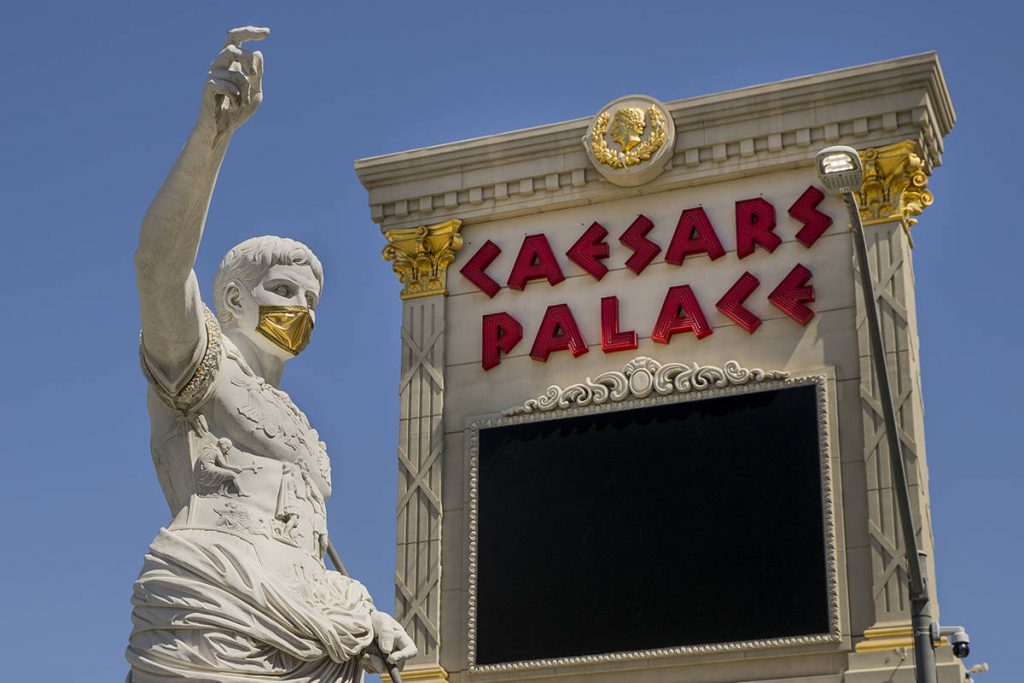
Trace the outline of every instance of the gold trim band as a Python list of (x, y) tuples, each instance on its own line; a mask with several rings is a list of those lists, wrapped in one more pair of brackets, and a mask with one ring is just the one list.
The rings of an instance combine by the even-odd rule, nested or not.
[[(421, 683), (444, 683), (448, 680), (449, 676), (446, 670), (438, 666), (432, 666), (424, 668), (416, 668), (410, 667), (401, 672), (402, 681)], [(386, 682), (391, 683), (391, 678), (386, 674), (380, 674), (381, 680)]]
[[(864, 635), (865, 639), (855, 645), (854, 651), (858, 653), (887, 651), (902, 648), (914, 649), (912, 626), (902, 626), (881, 627), (865, 630)], [(948, 646), (948, 639), (943, 636), (937, 646)]]

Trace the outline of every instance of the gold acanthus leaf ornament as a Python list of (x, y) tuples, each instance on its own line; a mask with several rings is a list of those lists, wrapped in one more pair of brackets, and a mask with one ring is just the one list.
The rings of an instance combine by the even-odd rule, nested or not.
[[(610, 118), (610, 112), (604, 112), (597, 117), (590, 133), (591, 150), (597, 162), (615, 169), (620, 169), (635, 166), (649, 159), (660, 149), (667, 139), (666, 120), (659, 106), (652, 105), (645, 112), (646, 120), (640, 132), (645, 132), (648, 127), (652, 129), (646, 139), (642, 139), (634, 146), (618, 151), (612, 150), (606, 139)], [(624, 111), (619, 109), (616, 115)]]
[(454, 219), (433, 225), (385, 231), (384, 235), (388, 242), (382, 252), (382, 258), (392, 263), (392, 267), (404, 286), (400, 296), (403, 300), (446, 293), (446, 274), (448, 266), (455, 261), (455, 253), (464, 244), (461, 232), (462, 221)]
[(864, 169), (864, 179), (857, 197), (863, 223), (867, 225), (899, 220), (907, 230), (917, 222), (917, 216), (934, 201), (933, 195), (926, 187), (931, 168), (921, 153), (917, 141), (905, 140), (887, 146), (866, 149), (859, 152)]

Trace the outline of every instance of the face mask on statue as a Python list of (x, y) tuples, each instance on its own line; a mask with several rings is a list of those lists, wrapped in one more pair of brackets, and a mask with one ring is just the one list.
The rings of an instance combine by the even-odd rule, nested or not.
[(258, 309), (260, 319), (256, 329), (261, 334), (282, 349), (295, 356), (304, 349), (309, 342), (314, 325), (313, 318), (309, 309), (304, 306), (294, 306), (262, 305)]

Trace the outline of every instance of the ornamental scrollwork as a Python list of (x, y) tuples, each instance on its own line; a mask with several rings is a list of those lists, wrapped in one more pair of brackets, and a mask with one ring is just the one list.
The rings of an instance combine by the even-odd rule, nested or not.
[(864, 169), (864, 179), (858, 197), (862, 221), (867, 225), (898, 220), (908, 229), (917, 222), (917, 216), (934, 201), (933, 195), (926, 187), (931, 168), (921, 153), (917, 141), (905, 140), (891, 145), (863, 150), (860, 155)]
[[(639, 107), (623, 107), (615, 111), (614, 115), (604, 111), (597, 117), (590, 133), (591, 150), (595, 159), (600, 163), (615, 169), (629, 168), (649, 159), (663, 146), (667, 138), (667, 128), (665, 116), (657, 104), (653, 104), (645, 110)], [(606, 139), (610, 120), (612, 127), (612, 139), (622, 150), (617, 152), (611, 148)], [(648, 128), (652, 129), (646, 139), (642, 137)]]
[(463, 243), (460, 220), (450, 220), (435, 225), (385, 231), (384, 235), (388, 242), (381, 253), (384, 260), (389, 261), (404, 287), (400, 295), (403, 300), (446, 293), (446, 275), (448, 266), (455, 261), (455, 254)]
[(703, 366), (699, 364), (671, 363), (663, 364), (651, 358), (640, 356), (627, 363), (622, 371), (610, 371), (566, 387), (550, 386), (545, 393), (504, 411), (504, 416), (511, 416), (619, 402), (629, 399), (641, 399), (654, 394), (665, 396), (785, 379), (789, 373), (780, 371), (744, 368), (738, 361), (730, 360), (722, 366)]

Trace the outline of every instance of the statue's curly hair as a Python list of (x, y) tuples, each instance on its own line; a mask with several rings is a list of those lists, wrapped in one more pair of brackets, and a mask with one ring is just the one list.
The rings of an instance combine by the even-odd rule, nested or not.
[(614, 118), (617, 119), (624, 118), (629, 126), (631, 131), (638, 135), (642, 134), (646, 127), (646, 117), (643, 109), (635, 107), (624, 107), (615, 111)]
[(253, 288), (273, 265), (308, 265), (322, 290), (323, 286), (323, 270), (320, 261), (307, 246), (295, 240), (276, 236), (267, 235), (248, 239), (229, 250), (220, 263), (214, 279), (214, 301), (218, 320), (223, 324), (231, 323), (232, 314), (223, 308), (223, 299), (226, 288), (233, 281), (241, 283), (246, 288)]

